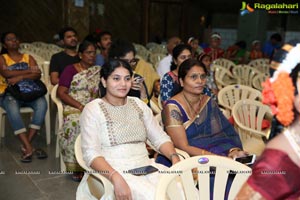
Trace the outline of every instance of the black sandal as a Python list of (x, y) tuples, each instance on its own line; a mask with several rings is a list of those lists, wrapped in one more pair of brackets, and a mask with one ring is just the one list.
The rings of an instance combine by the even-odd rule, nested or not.
[(32, 162), (32, 151), (31, 153), (25, 154), (24, 153), (21, 157), (21, 162), (25, 163), (29, 163)]
[(34, 150), (34, 155), (39, 159), (44, 159), (48, 157), (47, 153), (43, 150), (39, 148)]

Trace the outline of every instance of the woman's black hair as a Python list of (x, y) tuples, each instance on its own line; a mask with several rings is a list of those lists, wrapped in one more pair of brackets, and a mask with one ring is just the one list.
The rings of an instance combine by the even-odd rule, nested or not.
[(9, 34), (15, 34), (17, 36), (15, 32), (9, 31), (7, 32), (2, 33), (1, 38), (2, 39), (0, 39), (2, 44), (2, 48), (0, 54), (2, 55), (3, 54), (7, 54), (8, 52), (8, 50), (4, 47), (6, 36)]
[(185, 60), (179, 67), (178, 74), (178, 79), (180, 79), (184, 80), (184, 79), (186, 76), (188, 72), (192, 67), (197, 66), (201, 67), (207, 75), (208, 73), (208, 72), (204, 64), (199, 61), (195, 59), (190, 58), (190, 59)]
[[(126, 61), (119, 59), (117, 59), (111, 58), (107, 60), (102, 67), (100, 73), (100, 78), (102, 78), (105, 80), (109, 79), (108, 78), (117, 68), (122, 67), (128, 70), (131, 76), (133, 75), (133, 71), (131, 67)], [(102, 97), (106, 95), (106, 88), (103, 86), (101, 81), (100, 80), (99, 86), (100, 96)]]
[[(273, 115), (271, 126), (270, 135), (268, 139), (269, 140), (270, 140), (283, 131), (284, 127), (278, 120), (275, 115), (274, 117)], [(295, 88), (295, 95), (299, 94), (299, 92), (297, 86), (298, 73), (300, 73), (300, 64), (297, 64), (297, 65), (292, 71), (290, 74), (290, 76), (292, 80), (293, 84)], [(294, 108), (293, 113), (294, 111), (294, 115), (297, 115), (298, 111)], [(286, 54), (288, 54), (283, 51), (280, 52), (285, 54), (284, 55), (283, 57), (285, 58)], [(296, 120), (296, 118), (293, 119)]]
[(127, 41), (120, 39), (116, 39), (112, 44), (109, 50), (109, 58), (119, 58), (124, 57), (127, 53), (132, 52), (133, 52), (134, 55), (136, 55), (136, 51), (133, 44)]
[(79, 46), (78, 51), (79, 53), (83, 53), (90, 45), (92, 45), (96, 48), (95, 44), (93, 42), (86, 40), (82, 42)]
[(175, 70), (177, 67), (177, 66), (174, 61), (175, 60), (177, 60), (178, 56), (185, 50), (190, 50), (188, 51), (192, 52), (192, 49), (190, 45), (184, 44), (180, 44), (178, 45), (173, 49), (172, 54), (173, 59), (172, 60), (170, 70), (171, 71)]
[(300, 89), (298, 88), (297, 87), (298, 74), (300, 73), (300, 64), (297, 64), (297, 65), (292, 71), (290, 74), (290, 76), (292, 80), (293, 84), (295, 88), (295, 95), (299, 94), (299, 91), (296, 89)]

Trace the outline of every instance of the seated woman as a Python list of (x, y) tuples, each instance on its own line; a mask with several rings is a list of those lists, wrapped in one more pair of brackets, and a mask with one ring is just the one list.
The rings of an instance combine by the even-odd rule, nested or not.
[[(127, 96), (132, 84), (132, 69), (128, 63), (122, 60), (116, 59), (111, 59), (104, 64), (101, 71), (101, 81), (100, 88), (102, 98), (94, 100), (85, 106), (80, 119), (83, 158), (89, 167), (97, 171), (110, 180), (114, 187), (116, 199), (134, 199), (153, 200), (155, 195), (155, 188), (160, 174), (157, 172), (143, 176), (136, 176), (129, 173), (128, 170), (143, 166), (152, 165), (160, 169), (165, 169), (164, 166), (154, 163), (149, 158), (145, 143), (147, 139), (168, 158), (173, 164), (179, 161), (173, 145), (166, 133), (162, 129), (154, 118), (151, 110), (146, 104), (136, 97)], [(85, 174), (77, 190), (77, 199), (93, 199), (88, 189), (87, 180), (88, 174)]]
[[(39, 149), (34, 149), (31, 143), (38, 130), (39, 130), (44, 120), (47, 109), (47, 104), (46, 100), (44, 96), (31, 101), (26, 102), (19, 100), (14, 97), (7, 91), (2, 100), (2, 106), (6, 111), (8, 119), (14, 131), (14, 134), (18, 136), (22, 144), (21, 148), (22, 152), (21, 161), (24, 162), (31, 162), (33, 153), (35, 153), (39, 159), (47, 158), (47, 154), (43, 150)], [(15, 33), (11, 32), (7, 32), (2, 35), (1, 40), (3, 47), (0, 58), (0, 75), (6, 78), (8, 84), (13, 85), (25, 80), (36, 80), (41, 78), (41, 72), (37, 65), (37, 64), (33, 57), (27, 54), (23, 54), (19, 52), (19, 46), (20, 42)], [(29, 127), (28, 131), (26, 130), (20, 111), (20, 107), (30, 107), (34, 110)], [(20, 70), (16, 70), (17, 67)]]
[[(219, 109), (217, 103), (207, 95), (203, 94), (203, 90), (206, 83), (207, 73), (205, 66), (198, 61), (193, 59), (188, 59), (181, 64), (178, 71), (179, 80), (183, 90), (167, 101), (163, 110), (162, 115), (163, 122), (166, 131), (174, 143), (174, 146), (186, 152), (191, 156), (214, 154), (231, 157), (240, 157), (246, 154), (242, 149), (242, 145), (238, 135)], [(165, 165), (170, 166), (170, 162), (163, 156), (159, 155), (156, 161)]]
[(268, 143), (262, 155), (252, 168), (252, 174), (243, 186), (235, 199), (258, 199), (263, 200), (300, 199), (300, 180), (295, 177), (300, 177), (300, 102), (299, 98), (300, 84), (300, 63), (295, 68), (292, 63), (299, 63), (299, 49), (300, 42), (297, 46), (291, 49), (285, 58), (286, 51), (281, 51), (281, 55), (283, 61), (273, 76), (272, 83), (268, 81), (264, 83), (264, 103), (270, 104), (277, 112), (275, 115), (280, 123), (284, 125), (285, 127), (279, 135), (278, 135)]
[(93, 43), (85, 41), (79, 45), (78, 53), (81, 59), (79, 63), (67, 66), (63, 72), (60, 77), (59, 85), (57, 93), (58, 97), (62, 100), (64, 108), (63, 109), (64, 122), (63, 123), (63, 132), (60, 133), (60, 141), (59, 141), (64, 162), (65, 162), (67, 171), (74, 173), (72, 177), (74, 181), (80, 181), (83, 175), (83, 170), (78, 164), (75, 157), (74, 151), (74, 147), (75, 141), (80, 132), (79, 121), (79, 117), (85, 105), (86, 104), (99, 96), (98, 84), (100, 80), (99, 76), (100, 72), (100, 66), (94, 66), (95, 61), (96, 49)]
[(136, 73), (135, 70), (139, 61), (139, 59), (135, 58), (136, 52), (134, 47), (133, 44), (123, 40), (118, 39), (111, 46), (110, 50), (109, 51), (109, 57), (111, 58), (115, 58), (122, 59), (129, 63), (132, 68), (134, 72), (134, 77), (132, 81), (132, 87), (128, 95), (131, 96), (137, 97), (141, 99), (146, 103), (149, 103), (150, 99), (150, 96), (144, 79), (141, 75)]
[(197, 60), (201, 62), (206, 68), (208, 72), (208, 75), (206, 84), (210, 90), (211, 90), (213, 94), (212, 95), (215, 101), (217, 100), (218, 89), (216, 85), (215, 77), (214, 72), (215, 71), (211, 70), (212, 60), (211, 56), (207, 54), (203, 53), (202, 53), (198, 56)]
[(251, 51), (249, 56), (249, 60), (253, 60), (263, 58), (263, 53), (261, 49), (261, 42), (258, 40), (254, 40), (252, 43)]
[[(161, 100), (163, 104), (169, 99), (179, 92), (181, 87), (180, 86), (178, 76), (178, 69), (181, 63), (187, 59), (191, 58), (192, 56), (192, 51), (190, 46), (185, 44), (179, 44), (174, 48), (172, 53), (173, 57), (173, 59), (171, 65), (171, 71), (165, 74), (162, 79), (161, 82), (161, 91), (160, 89)], [(206, 87), (203, 92), (210, 96), (210, 92)]]

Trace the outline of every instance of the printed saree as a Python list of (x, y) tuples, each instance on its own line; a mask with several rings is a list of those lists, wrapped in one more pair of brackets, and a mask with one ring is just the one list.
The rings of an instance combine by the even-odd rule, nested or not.
[[(219, 108), (216, 102), (208, 97), (203, 107), (195, 118), (191, 119), (187, 114), (184, 108), (175, 100), (168, 100), (166, 103), (166, 109), (162, 113), (162, 117), (165, 127), (174, 127), (183, 125), (186, 131), (187, 138), (189, 145), (204, 149), (213, 153), (224, 156), (227, 156), (230, 149), (237, 147), (242, 149), (242, 145), (239, 136), (226, 118), (222, 113)], [(169, 160), (160, 155), (156, 161), (168, 166), (172, 166)], [(181, 120), (174, 120), (173, 116), (175, 111), (176, 112), (180, 113)], [(166, 112), (167, 109), (171, 112)]]
[[(68, 105), (64, 105), (63, 114), (64, 118), (63, 123), (63, 129), (60, 134), (60, 146), (62, 150), (63, 159), (66, 165), (67, 171), (71, 171), (74, 172), (78, 171), (82, 171), (81, 167), (78, 164), (75, 157), (74, 148), (75, 141), (77, 137), (80, 133), (79, 121), (79, 117), (81, 113), (80, 110)], [(100, 81), (100, 70), (99, 66), (95, 66), (87, 69), (74, 75), (69, 89), (69, 95), (76, 100), (80, 102), (84, 105), (93, 100), (99, 97), (98, 85)]]

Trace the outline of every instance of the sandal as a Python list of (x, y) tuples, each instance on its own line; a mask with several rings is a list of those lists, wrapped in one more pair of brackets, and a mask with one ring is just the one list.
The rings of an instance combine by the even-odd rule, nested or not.
[(44, 159), (48, 157), (47, 153), (43, 150), (39, 148), (34, 150), (34, 155), (39, 159)]
[(82, 180), (84, 173), (85, 172), (73, 172), (72, 176), (72, 180), (76, 182), (80, 182)]
[(21, 162), (25, 163), (29, 163), (32, 162), (32, 151), (31, 153), (23, 154), (21, 157)]

